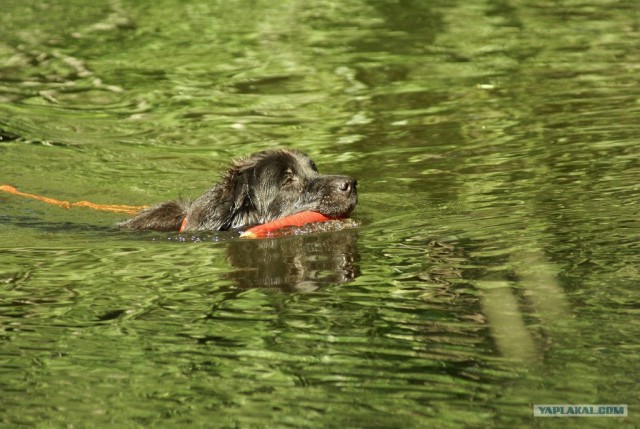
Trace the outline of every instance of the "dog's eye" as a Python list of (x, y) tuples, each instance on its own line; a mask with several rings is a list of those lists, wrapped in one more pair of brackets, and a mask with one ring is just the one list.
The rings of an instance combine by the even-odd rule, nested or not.
[(310, 160), (310, 165), (313, 171), (318, 172), (318, 170), (316, 164), (315, 165), (314, 161)]

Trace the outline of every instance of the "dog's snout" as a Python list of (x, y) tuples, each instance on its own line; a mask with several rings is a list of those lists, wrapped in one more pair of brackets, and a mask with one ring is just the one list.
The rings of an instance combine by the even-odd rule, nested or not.
[(357, 180), (347, 177), (341, 179), (338, 183), (338, 187), (339, 191), (347, 193), (352, 193), (355, 189), (357, 184)]

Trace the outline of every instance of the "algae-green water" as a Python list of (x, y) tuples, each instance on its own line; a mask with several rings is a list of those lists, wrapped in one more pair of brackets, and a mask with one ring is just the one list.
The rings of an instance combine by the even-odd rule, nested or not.
[[(271, 147), (290, 147), (308, 152), (323, 173), (349, 174), (359, 181), (358, 227), (254, 242), (229, 233), (179, 234), (123, 232), (113, 226), (124, 216), (81, 208), (66, 209), (3, 193), (0, 197), (0, 428), (638, 428), (639, 381), (640, 187), (640, 3), (629, 1), (424, 1), (358, 0), (336, 1), (152, 1), (4, 0), (0, 30), (0, 184), (64, 200), (137, 205), (198, 196), (223, 175), (230, 160)], [(627, 418), (534, 418), (533, 404), (629, 404)]]

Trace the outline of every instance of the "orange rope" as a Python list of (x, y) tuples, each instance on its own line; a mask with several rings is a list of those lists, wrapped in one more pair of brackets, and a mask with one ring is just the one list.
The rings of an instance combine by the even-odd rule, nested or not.
[(31, 198), (50, 204), (56, 205), (63, 208), (80, 207), (86, 207), (98, 210), (131, 214), (135, 214), (144, 209), (148, 206), (109, 205), (97, 204), (87, 201), (71, 202), (63, 200), (59, 200), (34, 194), (25, 193), (17, 190), (15, 187), (8, 185), (0, 185), (0, 190), (14, 195)]

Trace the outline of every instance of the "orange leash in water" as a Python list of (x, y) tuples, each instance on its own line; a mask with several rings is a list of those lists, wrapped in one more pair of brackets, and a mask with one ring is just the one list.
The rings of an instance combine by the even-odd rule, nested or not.
[(34, 194), (27, 193), (19, 191), (14, 187), (9, 185), (0, 185), (0, 190), (15, 195), (35, 199), (46, 203), (56, 205), (63, 208), (80, 207), (85, 207), (97, 210), (130, 214), (135, 214), (144, 209), (148, 206), (109, 205), (99, 204), (86, 201), (70, 202), (68, 201), (55, 199)]

